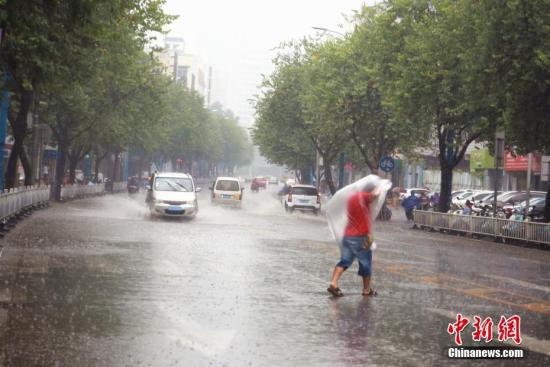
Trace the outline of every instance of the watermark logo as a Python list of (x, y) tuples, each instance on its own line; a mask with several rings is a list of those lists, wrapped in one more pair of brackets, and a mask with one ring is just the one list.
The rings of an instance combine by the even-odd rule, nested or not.
[(473, 342), (482, 342), (489, 343), (493, 341), (495, 332), (498, 342), (514, 343), (519, 346), (522, 342), (521, 333), (521, 317), (517, 315), (513, 315), (509, 317), (501, 315), (498, 323), (496, 327), (492, 318), (488, 317), (483, 318), (479, 315), (475, 315), (472, 320), (458, 312), (455, 321), (448, 324), (447, 330), (448, 334), (454, 337), (455, 347), (448, 348), (448, 358), (524, 358), (524, 350), (514, 347), (501, 347), (475, 346), (461, 347), (463, 343), (462, 337), (462, 333), (473, 329), (471, 334)]

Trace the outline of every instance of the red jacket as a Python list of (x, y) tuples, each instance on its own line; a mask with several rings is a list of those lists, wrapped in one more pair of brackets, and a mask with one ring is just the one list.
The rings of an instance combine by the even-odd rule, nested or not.
[(348, 223), (345, 229), (344, 236), (347, 237), (356, 237), (365, 236), (370, 233), (370, 203), (372, 199), (372, 195), (367, 192), (357, 192), (348, 199), (347, 209)]

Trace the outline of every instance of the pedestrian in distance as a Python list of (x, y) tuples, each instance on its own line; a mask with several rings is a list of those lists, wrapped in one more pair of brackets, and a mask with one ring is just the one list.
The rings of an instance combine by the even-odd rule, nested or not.
[(343, 240), (341, 248), (341, 259), (335, 266), (330, 284), (326, 291), (336, 297), (342, 297), (343, 293), (338, 286), (339, 278), (352, 264), (357, 257), (359, 264), (359, 268), (358, 275), (362, 277), (363, 281), (362, 296), (371, 296), (376, 295), (376, 291), (370, 287), (371, 276), (372, 272), (372, 253), (371, 246), (373, 242), (373, 238), (371, 228), (372, 218), (370, 218), (371, 212), (370, 208), (372, 201), (376, 199), (380, 194), (379, 189), (372, 186), (367, 186), (363, 191), (359, 191), (351, 196), (348, 200), (347, 205), (347, 224), (345, 228)]
[(403, 200), (402, 205), (404, 207), (407, 220), (408, 221), (412, 221), (413, 219), (413, 213), (414, 209), (420, 209), (421, 205), (420, 200), (413, 191), (411, 195)]
[(472, 214), (473, 203), (468, 200), (466, 200), (464, 208), (462, 210), (462, 214), (464, 215), (468, 215)]

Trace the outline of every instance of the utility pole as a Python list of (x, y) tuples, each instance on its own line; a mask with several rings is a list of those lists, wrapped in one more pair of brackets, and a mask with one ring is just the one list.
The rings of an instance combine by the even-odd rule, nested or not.
[(505, 138), (504, 131), (497, 131), (495, 135), (495, 174), (493, 206), (493, 215), (496, 219), (497, 205), (497, 196), (499, 184), (499, 166), (503, 159), (504, 155), (504, 140)]
[(315, 167), (316, 171), (315, 175), (316, 183), (316, 187), (318, 192), (319, 192), (320, 184), (320, 168), (319, 164), (320, 156), (318, 150), (316, 146), (316, 163)]
[(531, 180), (532, 170), (532, 153), (528, 153), (528, 160), (527, 181), (527, 194), (525, 212), (524, 214), (526, 218), (529, 211), (530, 195)]

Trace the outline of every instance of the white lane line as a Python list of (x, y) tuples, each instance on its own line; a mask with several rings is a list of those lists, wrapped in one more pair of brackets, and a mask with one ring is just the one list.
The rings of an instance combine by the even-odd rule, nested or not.
[(484, 274), (483, 276), (491, 279), (504, 281), (512, 284), (527, 288), (538, 290), (545, 292), (550, 293), (550, 287), (548, 287), (528, 282), (513, 278), (502, 276)]
[[(520, 346), (531, 351), (543, 354), (550, 356), (550, 340), (542, 340), (528, 335), (523, 332), (521, 332), (522, 342)], [(443, 309), (435, 308), (426, 308), (426, 310), (433, 313), (450, 319), (455, 321), (457, 313), (452, 311)], [(503, 343), (512, 346), (517, 346), (515, 342), (507, 340)], [(493, 329), (493, 333), (498, 336), (498, 326), (494, 324)], [(463, 316), (473, 321), (473, 316), (469, 315), (463, 315)]]
[(165, 303), (159, 301), (154, 303), (164, 315), (164, 316), (170, 320), (173, 325), (169, 330), (167, 336), (174, 340), (179, 344), (188, 348), (196, 350), (211, 358), (219, 357), (230, 345), (236, 333), (236, 330), (219, 330), (209, 329), (198, 323), (188, 318), (184, 317), (174, 309), (177, 306), (169, 306)]

